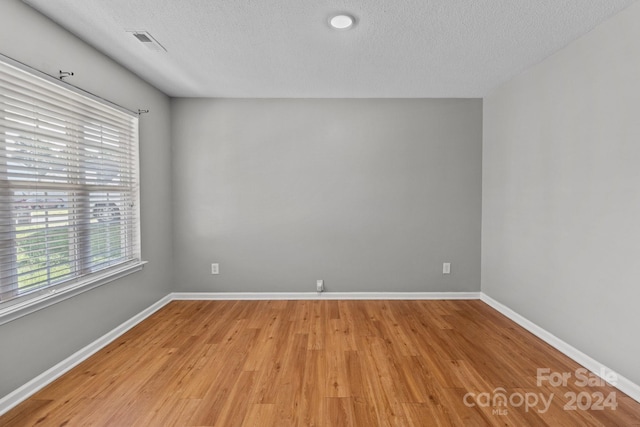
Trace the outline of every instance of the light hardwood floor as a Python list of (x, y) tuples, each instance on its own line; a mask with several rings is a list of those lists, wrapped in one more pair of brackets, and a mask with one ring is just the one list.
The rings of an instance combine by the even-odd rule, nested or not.
[[(480, 301), (174, 301), (68, 373), (0, 418), (0, 426), (48, 425), (147, 426), (287, 426), (291, 425), (338, 426), (523, 426), (527, 425), (576, 426), (640, 426), (640, 404), (610, 386), (577, 387), (575, 373), (581, 367)], [(550, 373), (571, 373), (567, 386), (537, 385), (537, 368), (548, 368)], [(617, 409), (583, 409), (599, 400), (599, 394), (616, 397)], [(542, 401), (528, 409), (521, 404), (520, 396), (534, 403), (533, 395), (551, 402), (546, 412)], [(492, 398), (502, 390), (509, 400), (506, 406), (491, 406)], [(573, 394), (583, 393), (575, 410), (565, 410)]]

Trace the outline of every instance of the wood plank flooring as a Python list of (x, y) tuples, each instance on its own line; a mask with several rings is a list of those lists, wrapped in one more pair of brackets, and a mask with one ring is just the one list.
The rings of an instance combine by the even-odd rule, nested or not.
[[(575, 373), (581, 367), (480, 301), (324, 301), (174, 301), (102, 350), (0, 418), (2, 426), (275, 426), (640, 426), (640, 404), (609, 385), (578, 387)], [(572, 376), (564, 386), (545, 379), (537, 386), (537, 368), (549, 368), (548, 378), (567, 373)], [(550, 402), (547, 406), (540, 400), (534, 405), (534, 397)]]

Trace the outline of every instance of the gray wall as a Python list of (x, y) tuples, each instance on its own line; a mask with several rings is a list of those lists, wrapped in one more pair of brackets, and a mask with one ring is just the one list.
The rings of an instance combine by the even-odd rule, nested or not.
[[(482, 100), (250, 100), (172, 99), (173, 182), (175, 267), (179, 290), (244, 292), (315, 291), (315, 279), (324, 279), (327, 291), (479, 291), (480, 271), (480, 249)], [(442, 262), (452, 262), (452, 275), (442, 276)], [(210, 263), (220, 262), (220, 275), (210, 275)]]
[(640, 4), (636, 3), (579, 40), (495, 91), (484, 102), (482, 248), (482, 291), (599, 361), (640, 384), (640, 341), (638, 337), (640, 318), (640, 136)]
[(60, 69), (76, 72), (70, 81), (80, 87), (105, 97), (132, 109), (149, 108), (152, 112), (141, 119), (141, 139), (142, 243), (143, 257), (151, 262), (142, 271), (14, 321), (0, 326), (0, 397), (7, 394), (158, 300), (169, 292), (171, 284), (171, 242), (170, 179), (169, 98), (17, 0), (1, 0), (0, 5), (0, 53), (6, 55), (50, 74), (56, 74)]

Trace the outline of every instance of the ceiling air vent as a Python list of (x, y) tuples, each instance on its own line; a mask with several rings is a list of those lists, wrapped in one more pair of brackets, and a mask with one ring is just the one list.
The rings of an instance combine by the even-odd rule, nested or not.
[(150, 50), (158, 52), (166, 52), (166, 48), (160, 44), (157, 40), (146, 31), (131, 30), (126, 32), (131, 33), (134, 37), (146, 47)]

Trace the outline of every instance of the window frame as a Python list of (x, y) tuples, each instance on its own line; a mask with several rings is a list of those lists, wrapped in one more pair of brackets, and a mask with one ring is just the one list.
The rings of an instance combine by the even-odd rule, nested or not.
[[(39, 71), (19, 62), (0, 54), (0, 61), (48, 83), (83, 97), (99, 104), (100, 108), (107, 108), (117, 110), (135, 118), (134, 135), (130, 146), (131, 152), (126, 159), (131, 165), (132, 184), (123, 192), (118, 186), (112, 192), (120, 192), (131, 198), (131, 205), (125, 220), (130, 224), (127, 229), (120, 228), (120, 232), (131, 233), (126, 235), (130, 243), (120, 246), (121, 250), (130, 251), (130, 257), (125, 255), (123, 261), (87, 274), (81, 274), (77, 271), (71, 276), (56, 284), (50, 283), (37, 287), (23, 295), (0, 301), (0, 325), (11, 321), (128, 275), (141, 270), (147, 262), (142, 260), (140, 202), (140, 190), (139, 129), (138, 114), (128, 110), (113, 103)], [(0, 204), (10, 207), (10, 214), (0, 216), (0, 226), (8, 230), (9, 235), (15, 234), (17, 228), (12, 216), (19, 208), (8, 202), (12, 199), (17, 188), (26, 188), (26, 184), (14, 184), (8, 179), (0, 184)], [(16, 274), (18, 265), (12, 267), (10, 257), (15, 261), (18, 247), (13, 237), (12, 242), (5, 247), (4, 256), (0, 251), (0, 265), (10, 266), (9, 275)], [(83, 250), (69, 261), (76, 263), (92, 253), (86, 246)], [(70, 226), (72, 214), (68, 213), (67, 230), (76, 232), (82, 227), (77, 224)], [(86, 208), (74, 208), (74, 212), (82, 212), (86, 215), (90, 215), (91, 209), (88, 201)], [(71, 196), (71, 183), (59, 187)], [(9, 164), (3, 161), (0, 165), (0, 172), (9, 170)], [(86, 184), (77, 186), (77, 192), (88, 191), (89, 186)], [(53, 265), (47, 262), (45, 268), (50, 269)], [(102, 191), (99, 189), (92, 189), (93, 193)], [(50, 214), (46, 213), (45, 218), (49, 218)], [(9, 288), (4, 289), (10, 293)]]

